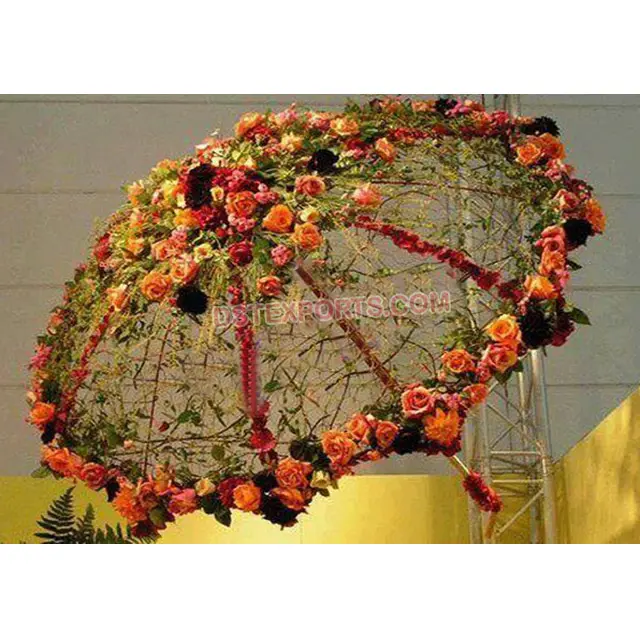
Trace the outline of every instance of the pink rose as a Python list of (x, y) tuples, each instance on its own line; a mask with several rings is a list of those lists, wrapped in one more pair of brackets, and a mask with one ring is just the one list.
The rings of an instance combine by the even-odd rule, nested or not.
[(293, 251), (287, 247), (283, 245), (279, 245), (272, 249), (271, 254), (272, 259), (274, 263), (277, 267), (282, 267), (291, 261), (294, 255)]
[(382, 202), (382, 196), (378, 189), (370, 185), (364, 185), (364, 186), (357, 188), (352, 195), (353, 200), (362, 207), (374, 208), (379, 206)]
[(193, 489), (186, 489), (178, 493), (174, 494), (171, 498), (167, 509), (174, 515), (184, 515), (194, 511), (198, 508), (196, 491)]

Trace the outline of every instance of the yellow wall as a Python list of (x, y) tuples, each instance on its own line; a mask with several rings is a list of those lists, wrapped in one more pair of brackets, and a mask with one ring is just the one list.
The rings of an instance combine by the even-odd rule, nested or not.
[[(277, 527), (252, 515), (234, 512), (234, 525), (228, 530), (209, 516), (199, 513), (181, 518), (177, 524), (169, 526), (160, 540), (164, 543), (464, 543), (468, 541), (466, 497), (458, 477), (420, 476), (363, 476), (342, 478), (338, 491), (333, 491), (330, 498), (317, 497), (307, 515), (303, 515), (298, 526), (282, 531)], [(37, 541), (32, 536), (36, 520), (46, 509), (51, 500), (62, 493), (67, 484), (56, 480), (14, 477), (0, 479), (0, 542)], [(96, 508), (99, 522), (117, 522), (115, 514), (103, 497), (78, 486), (76, 493), (79, 512), (90, 500)]]
[[(230, 530), (218, 524), (212, 517), (199, 513), (179, 519), (179, 523), (168, 527), (161, 539), (163, 543), (468, 543), (467, 502), (458, 476), (350, 476), (342, 479), (339, 491), (333, 491), (330, 498), (317, 497), (307, 515), (303, 515), (298, 526), (284, 531), (254, 516), (234, 512), (234, 523)], [(559, 543), (640, 543), (640, 390), (632, 395), (556, 464)], [(37, 517), (46, 510), (51, 500), (62, 493), (67, 483), (50, 479), (41, 480), (23, 477), (0, 478), (0, 542), (37, 541), (32, 537)], [(79, 486), (75, 493), (79, 512), (90, 501), (95, 505), (99, 522), (116, 523), (117, 517), (103, 496)], [(526, 542), (528, 538), (528, 521), (524, 519), (500, 542)], [(502, 519), (508, 518), (508, 511), (514, 507), (507, 503)]]
[(631, 395), (594, 430), (565, 455), (556, 465), (556, 482), (558, 502), (558, 513), (559, 541), (575, 543), (640, 543), (640, 389)]

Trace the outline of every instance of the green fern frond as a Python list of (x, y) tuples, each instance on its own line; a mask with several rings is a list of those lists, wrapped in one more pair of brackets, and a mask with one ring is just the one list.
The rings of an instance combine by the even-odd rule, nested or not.
[(77, 543), (80, 544), (93, 544), (95, 541), (95, 536), (96, 532), (94, 524), (95, 520), (95, 512), (93, 505), (89, 504), (86, 509), (83, 517), (77, 520), (76, 527), (75, 526)]
[(37, 523), (43, 531), (35, 532), (35, 536), (43, 540), (45, 544), (129, 544), (152, 543), (156, 541), (151, 538), (139, 539), (132, 535), (131, 529), (128, 525), (124, 530), (119, 523), (114, 527), (107, 524), (104, 529), (95, 528), (95, 509), (91, 504), (87, 506), (84, 515), (80, 518), (75, 517), (74, 513), (73, 486), (52, 502), (46, 513)]
[(75, 544), (76, 538), (73, 496), (73, 486), (59, 497), (53, 501), (46, 513), (37, 523), (43, 531), (35, 532), (35, 536), (44, 540), (46, 544)]

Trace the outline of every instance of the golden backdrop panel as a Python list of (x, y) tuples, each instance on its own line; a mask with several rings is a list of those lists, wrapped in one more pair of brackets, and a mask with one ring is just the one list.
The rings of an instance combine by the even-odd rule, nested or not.
[[(457, 477), (421, 476), (363, 476), (342, 478), (338, 491), (332, 491), (332, 498), (316, 501), (297, 527), (282, 530), (265, 521), (246, 514), (234, 512), (234, 526), (229, 529), (217, 523), (213, 517), (198, 513), (191, 514), (168, 526), (159, 541), (164, 544), (197, 543), (237, 544), (250, 543), (468, 543), (467, 500)], [(0, 478), (0, 542), (38, 542), (33, 536), (39, 516), (45, 512), (51, 501), (65, 490), (69, 483), (54, 479)], [(79, 484), (75, 491), (76, 513), (81, 514), (89, 501), (95, 506), (98, 524), (119, 522), (117, 517), (101, 494), (94, 493)]]
[(640, 389), (631, 395), (596, 428), (572, 449), (556, 466), (556, 470), (559, 522), (559, 541), (566, 543), (640, 543), (640, 537), (640, 441)]

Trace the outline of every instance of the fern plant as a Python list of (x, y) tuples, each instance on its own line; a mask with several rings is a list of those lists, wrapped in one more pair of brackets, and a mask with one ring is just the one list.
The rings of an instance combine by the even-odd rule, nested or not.
[(123, 529), (119, 523), (114, 527), (107, 525), (103, 528), (95, 528), (95, 511), (92, 505), (88, 505), (82, 517), (76, 518), (74, 511), (74, 487), (70, 487), (60, 496), (53, 501), (46, 512), (37, 522), (40, 528), (34, 535), (43, 540), (45, 544), (132, 544), (154, 542), (151, 538), (140, 539), (133, 536), (129, 526)]

